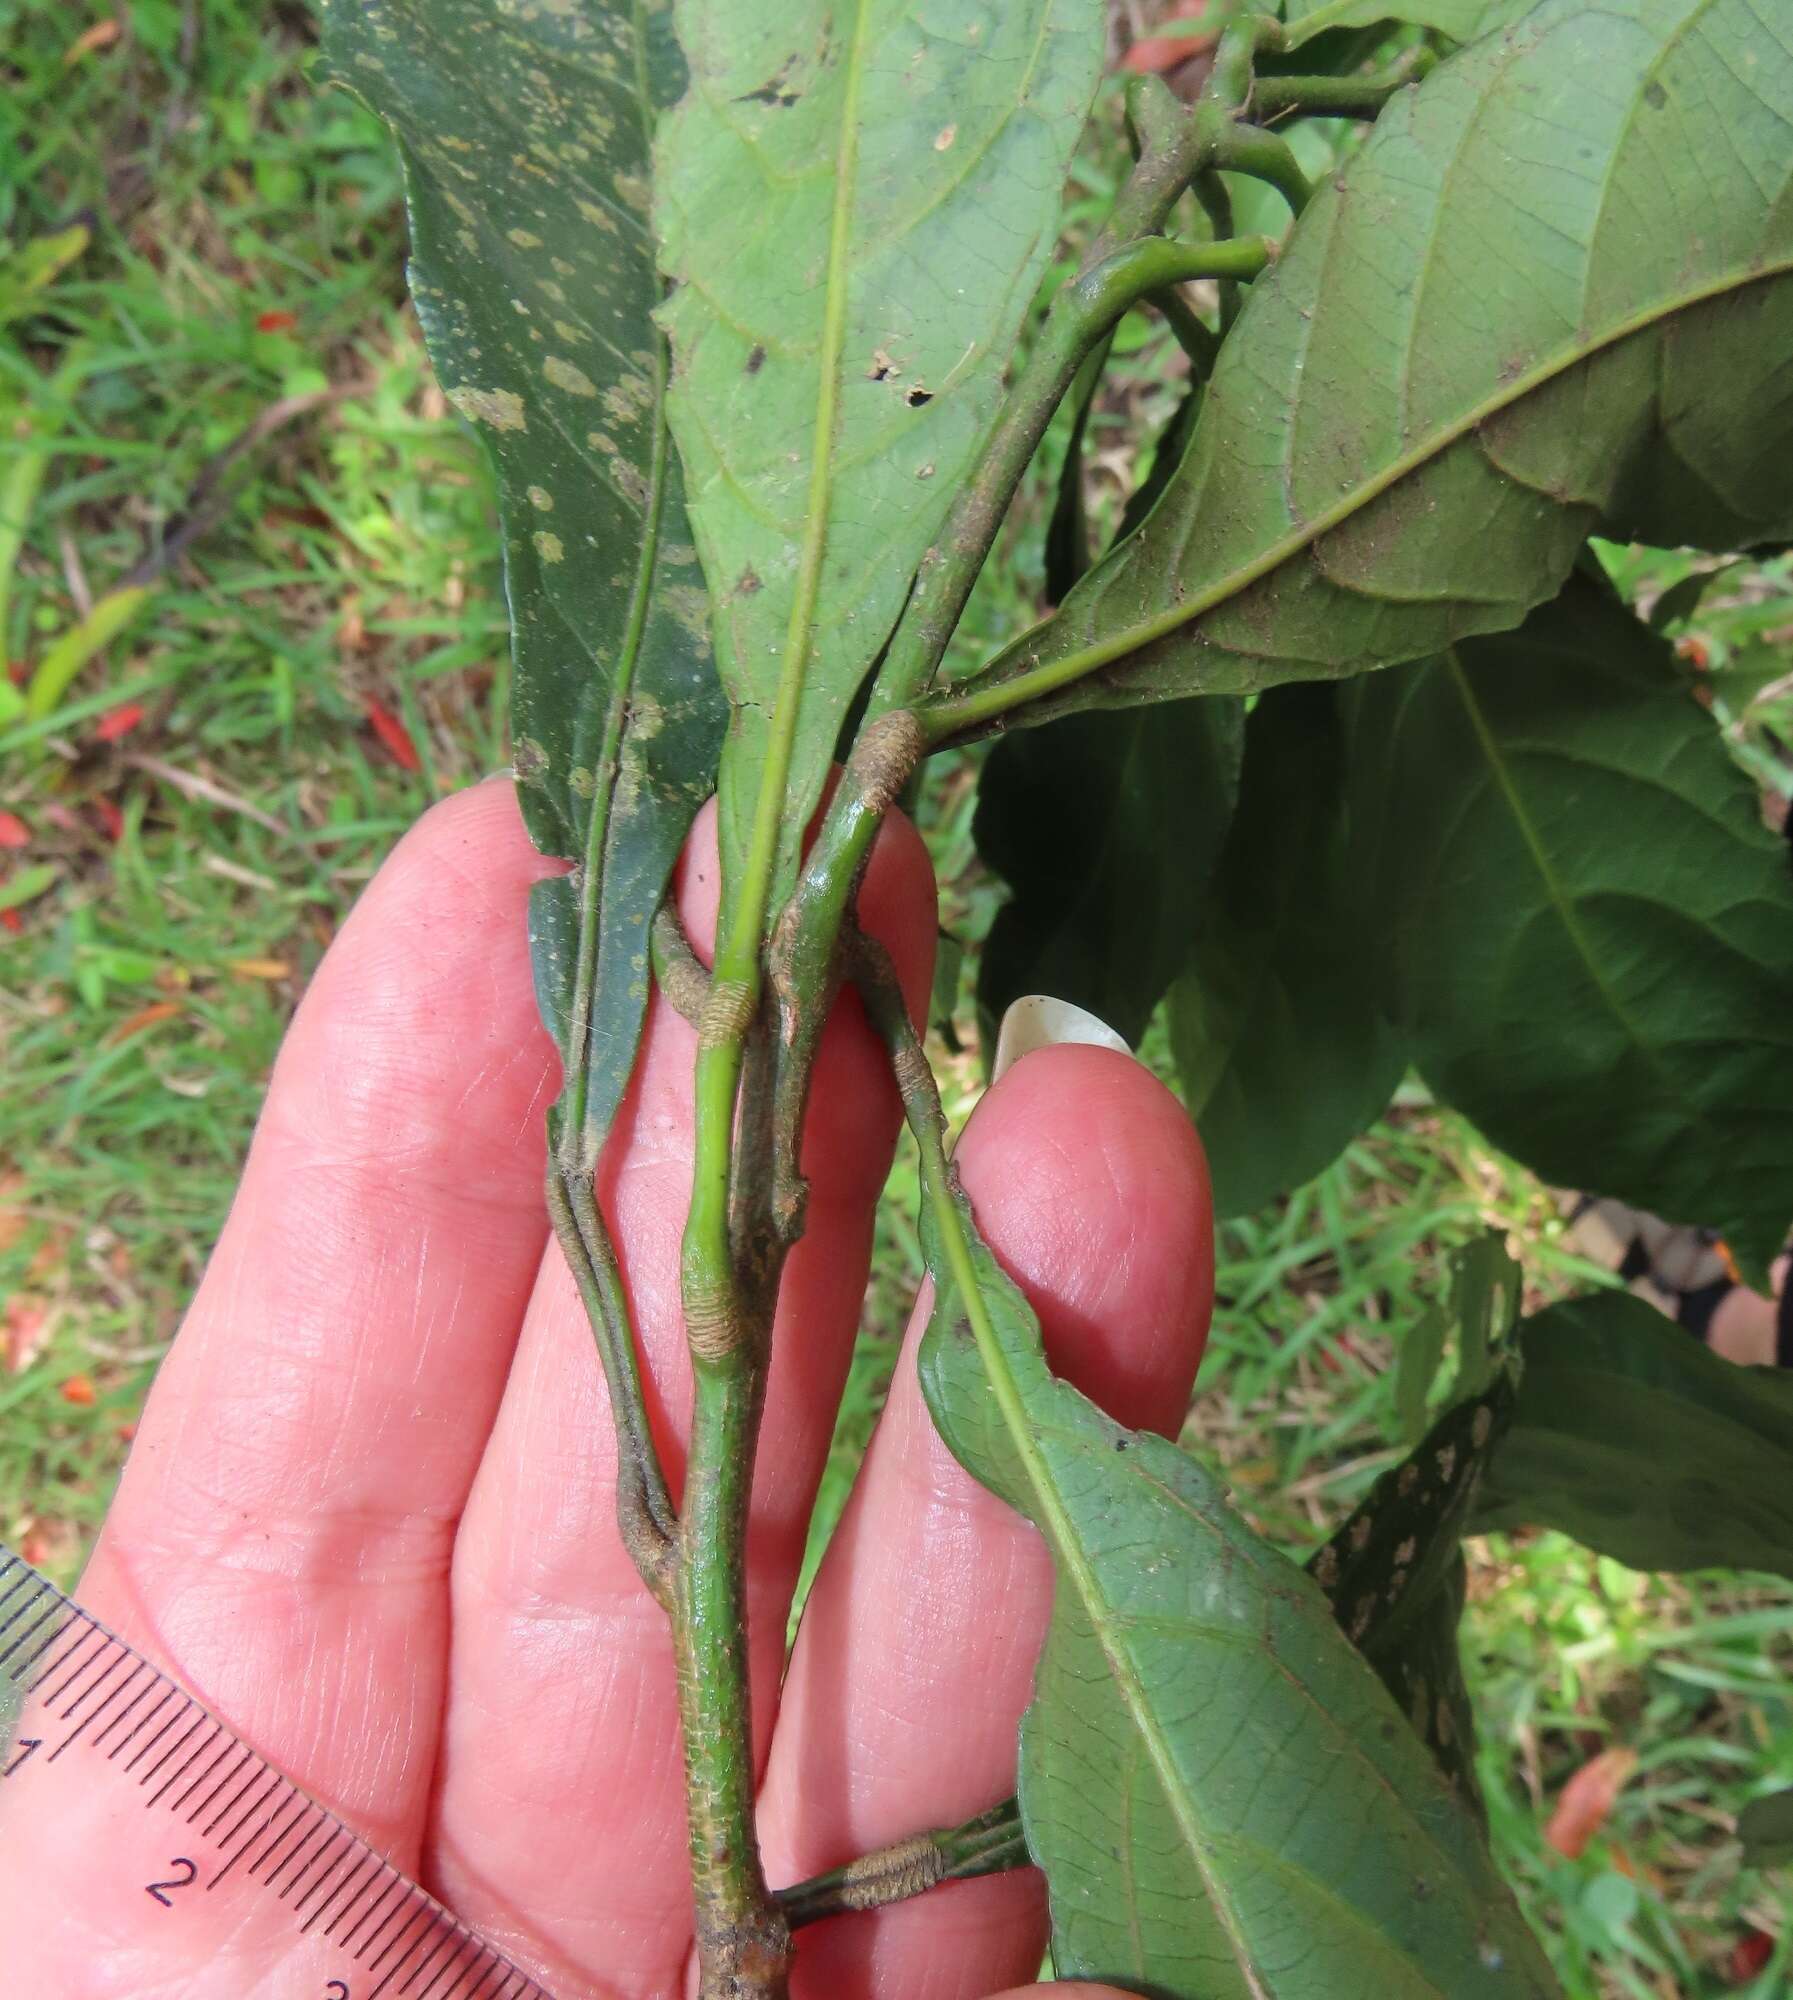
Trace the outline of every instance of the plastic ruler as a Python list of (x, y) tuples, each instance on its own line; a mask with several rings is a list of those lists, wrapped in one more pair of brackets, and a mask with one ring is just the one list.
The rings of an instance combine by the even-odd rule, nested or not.
[[(65, 2000), (35, 1985), (68, 1980), (69, 1952), (89, 1954), (79, 1976), (81, 1994), (97, 1992), (94, 1968), (119, 1967), (117, 2000), (174, 1990), (163, 1968), (206, 1963), (209, 1955), (243, 1968), (244, 1990), (291, 2000), (553, 2000), (545, 1989), (452, 1915), (184, 1691), (0, 1542), (0, 1857), (32, 1856), (30, 1907), (7, 1905), (0, 1880), (0, 1988), (10, 2000)], [(39, 1925), (60, 1943), (41, 1951), (34, 1936)], [(33, 1963), (65, 1969), (32, 1975)]]

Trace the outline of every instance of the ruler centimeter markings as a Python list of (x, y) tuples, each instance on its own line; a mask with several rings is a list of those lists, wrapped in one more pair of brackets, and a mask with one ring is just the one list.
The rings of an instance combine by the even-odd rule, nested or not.
[(224, 1904), (250, 1895), (288, 1907), (294, 1938), (313, 1941), (326, 1976), (316, 2000), (553, 2000), (546, 1990), (445, 1909), (149, 1662), (102, 1626), (4, 1544), (0, 1542), (0, 1815), (55, 1812), (59, 1786), (78, 1785), (84, 1803), (104, 1787), (133, 1810), (184, 1830), (177, 1844), (187, 1848), (140, 1885), (146, 1924), (162, 1910), (217, 1906), (220, 1931), (236, 1928)]

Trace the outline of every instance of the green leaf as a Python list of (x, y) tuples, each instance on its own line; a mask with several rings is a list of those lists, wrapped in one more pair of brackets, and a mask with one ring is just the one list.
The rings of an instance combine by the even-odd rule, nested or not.
[(1776, 1867), (1793, 1865), (1793, 1789), (1788, 1789), (1751, 1800), (1739, 1814), (1737, 1831), (1743, 1843), (1743, 1863), (1750, 1867)]
[(1552, 1527), (1636, 1569), (1676, 1571), (1720, 1566), (1793, 1575), (1793, 1373), (1727, 1363), (1641, 1299), (1613, 1290), (1551, 1306), (1523, 1322), (1520, 1340), (1524, 1371), (1513, 1425), (1495, 1453), (1476, 1512), (1477, 1532), (1526, 1525)]
[(1147, 523), (1070, 594), (1060, 612), (950, 692), (967, 729), (1025, 698), (1030, 720), (1063, 710), (1341, 676), (1436, 653), (1465, 634), (1508, 628), (1557, 591), (1588, 533), (1731, 550), (1793, 532), (1793, 405), (1781, 378), (1793, 326), (1793, 17), (1753, 0), (1546, 0), (1515, 26), (1473, 45), (1387, 107), (1362, 150), (1320, 190), (1224, 344), (1189, 456)]
[(914, 574), (1000, 405), (1005, 364), (1056, 237), (1060, 189), (1100, 70), (1103, 14), (1091, 0), (1015, 0), (966, 8), (933, 0), (765, 0), (677, 0), (677, 30), (692, 62), (691, 91), (662, 132), (654, 187), (664, 266), (678, 285), (664, 313), (676, 360), (670, 420), (689, 476), (691, 512), (714, 606), (718, 664), (735, 710), (722, 775), (724, 871), (733, 879), (745, 853), (761, 774), (786, 728), (793, 731), (775, 879), (787, 880), (849, 704), (896, 622)]
[[(400, 141), (413, 243), (411, 287), (445, 394), (486, 443), (498, 475), (515, 664), (513, 731), (520, 803), (536, 844), (585, 871), (537, 885), (530, 911), (538, 995), (571, 1075), (590, 1074), (581, 1123), (591, 1153), (610, 1124), (633, 1062), (648, 991), (647, 928), (695, 808), (711, 790), (726, 709), (709, 665), (705, 596), (663, 418), (664, 345), (650, 318), (660, 292), (646, 216), (650, 137), (657, 108), (679, 89), (682, 65), (665, 32), (625, 0), (560, 0), (552, 6), (495, 9), (487, 0), (329, 0), (326, 43), (335, 73), (386, 118)], [(595, 928), (581, 928), (582, 882), (601, 891)], [(583, 952), (591, 993), (587, 1022), (575, 1017)]]
[(1126, 1432), (1048, 1370), (1029, 1308), (975, 1235), (968, 1208), (956, 1195), (947, 1216), (931, 1200), (923, 1227), (937, 1300), (921, 1358), (922, 1383), (937, 1424), (960, 1462), (1041, 1528), (1057, 1578), (1051, 1627), (1021, 1736), (1019, 1797), (1029, 1848), (1049, 1878), (1056, 1970), (1198, 2000), (1402, 2000), (1554, 1994), (1558, 1989), (1466, 1813), (1366, 1662), (1341, 1634), (1320, 1588), (1243, 1524), (1206, 1470), (1162, 1437)]
[(1016, 735), (995, 747), (981, 772), (974, 833), (981, 856), (1009, 883), (1014, 897), (999, 911), (984, 948), (979, 981), (979, 1013), (990, 1024), (1024, 993), (1046, 993), (1086, 1008), (1135, 1043), (1181, 961), (1232, 812), (1245, 730), (1241, 704), (1224, 698), (1173, 704), (1155, 715), (1094, 716)]
[(1383, 22), (1409, 24), (1433, 29), (1459, 43), (1468, 43), (1521, 17), (1536, 0), (1286, 0), (1281, 13), (1289, 28), (1287, 47), (1297, 49), (1320, 33), (1335, 29), (1373, 26)]
[(1338, 1623), (1372, 1667), (1461, 1798), (1480, 1809), (1474, 1766), (1474, 1723), (1461, 1670), (1457, 1637), (1466, 1580), (1460, 1545), (1490, 1456), (1511, 1420), (1514, 1403), (1513, 1373), (1504, 1370), (1479, 1392), (1446, 1411), (1404, 1460), (1380, 1476), (1366, 1497), (1307, 1565), (1333, 1605)]
[(85, 253), (92, 237), (89, 225), (79, 221), (61, 229), (11, 245), (0, 244), (0, 328), (33, 310), (59, 275)]
[(47, 892), (59, 880), (60, 870), (55, 864), (44, 862), (25, 866), (15, 870), (0, 880), (0, 910), (10, 910), (22, 907)]
[(1596, 586), (1579, 580), (1514, 634), (1466, 642), (1438, 663), (1363, 680), (1348, 697), (1362, 873), (1375, 886), (1382, 930), (1365, 939), (1366, 955), (1387, 967), (1392, 1004), (1431, 1087), (1549, 1181), (1616, 1197), (1674, 1220), (1719, 1227), (1748, 1266), (1765, 1272), (1793, 1216), (1793, 885), (1786, 849), (1762, 826), (1754, 792), (1676, 667), (1671, 648)]
[[(1248, 721), (1240, 802), (1215, 879), (1183, 928), (1190, 952), (1168, 1000), (1170, 1032), (1184, 1093), (1208, 1154), (1218, 1215), (1253, 1213), (1320, 1171), (1385, 1108), (1404, 1070), (1403, 1046), (1386, 1019), (1377, 983), (1364, 964), (1356, 888), (1351, 878), (1341, 732), (1334, 689), (1297, 687), (1275, 690), (1257, 702)], [(992, 757), (1015, 753), (1038, 731), (1010, 736)]]

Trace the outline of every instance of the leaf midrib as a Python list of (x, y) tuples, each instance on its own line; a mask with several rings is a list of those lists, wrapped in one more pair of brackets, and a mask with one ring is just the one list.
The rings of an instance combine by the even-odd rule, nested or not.
[(1659, 1047), (1647, 1037), (1611, 985), (1583, 927), (1573, 899), (1556, 870), (1469, 681), (1457, 647), (1441, 656), (1492, 779), (1506, 806), (1548, 900), (1577, 960), (1582, 964), (1604, 1007), (1648, 1068), (1661, 1082), (1666, 1100), (1681, 1107), (1691, 1129), (1700, 1132), (1709, 1146), (1723, 1145), (1723, 1135), (1714, 1130), (1709, 1109), (1692, 1095), (1667, 1063)]
[(940, 701), (967, 724), (978, 719), (974, 704), (980, 694), (1000, 695), (999, 709), (1014, 707), (1013, 684), (1024, 681), (1036, 699), (1145, 648), (1240, 594), (1450, 450), (1480, 426), (1601, 353), (1683, 311), (1793, 272), (1793, 251), (1775, 260), (1752, 260), (1748, 267), (1730, 266), (1705, 283), (1675, 293), (1623, 318), (1599, 335), (1560, 349), (1488, 396), (1420, 444), (1398, 456), (1309, 521), (1283, 535), (1248, 562), (1161, 613), (1132, 622), (1120, 632), (1027, 671), (1013, 668), (1065, 614), (1060, 613), (1018, 638), (1004, 653), (1011, 670), (1002, 672), (1003, 660), (942, 691)]

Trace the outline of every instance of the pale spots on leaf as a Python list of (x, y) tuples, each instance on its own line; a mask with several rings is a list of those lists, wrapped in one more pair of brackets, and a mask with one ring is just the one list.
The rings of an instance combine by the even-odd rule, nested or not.
[(557, 564), (564, 560), (564, 546), (560, 538), (551, 532), (538, 530), (532, 536), (533, 543), (544, 563)]
[(514, 227), (507, 231), (508, 240), (522, 250), (533, 250), (543, 247), (543, 239), (529, 230), (519, 227)]
[(576, 198), (575, 205), (579, 213), (586, 221), (611, 234), (617, 233), (618, 224), (608, 211), (601, 206), (583, 198)]
[(594, 430), (586, 433), (586, 442), (593, 448), (613, 457), (618, 454), (619, 448), (615, 440), (603, 432)]
[(596, 780), (591, 768), (581, 765), (573, 767), (569, 777), (570, 789), (581, 798), (590, 799), (596, 795)]
[(467, 384), (447, 390), (447, 401), (470, 421), (483, 422), (500, 431), (526, 431), (527, 425), (524, 406), (520, 397), (510, 390), (499, 388), (484, 389)]
[(671, 566), (684, 567), (694, 564), (697, 559), (695, 547), (688, 543), (663, 540), (659, 546), (660, 559)]
[[(549, 261), (553, 270), (562, 277), (571, 277), (576, 275), (576, 267), (569, 261), (556, 255), (551, 257)], [(543, 281), (542, 289), (546, 295), (563, 303), (565, 302), (565, 292), (550, 281)]]
[(936, 136), (933, 142), (935, 152), (943, 152), (951, 147), (957, 136), (957, 124), (948, 124)]
[(660, 601), (671, 615), (707, 652), (710, 640), (708, 592), (700, 585), (670, 584), (659, 593)]
[(651, 197), (649, 185), (644, 177), (628, 173), (618, 173), (614, 179), (614, 185), (619, 199), (645, 217), (650, 211)]
[(513, 748), (513, 772), (518, 783), (533, 783), (541, 781), (549, 769), (549, 754), (539, 741), (528, 737), (518, 737)]
[(583, 397), (591, 397), (597, 394), (596, 387), (588, 376), (574, 364), (560, 357), (550, 356), (542, 363), (542, 372), (550, 383), (570, 394)]
[(649, 485), (646, 475), (619, 453), (611, 457), (611, 475), (613, 482), (626, 499), (638, 507), (646, 505), (649, 495)]
[(547, 512), (552, 510), (555, 504), (553, 495), (541, 486), (532, 484), (526, 489), (528, 499), (538, 511)]
[(562, 319), (555, 319), (553, 323), (554, 329), (559, 338), (569, 343), (578, 343), (584, 339), (582, 331), (571, 323)]
[(653, 408), (654, 390), (648, 380), (626, 373), (604, 392), (605, 407), (615, 421), (626, 424), (633, 422)]

